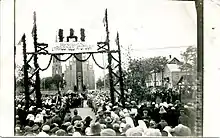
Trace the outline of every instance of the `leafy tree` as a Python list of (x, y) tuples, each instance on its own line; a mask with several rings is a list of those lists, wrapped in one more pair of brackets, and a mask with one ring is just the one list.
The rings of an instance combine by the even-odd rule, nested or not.
[(53, 79), (52, 77), (45, 77), (47, 78), (43, 78), (41, 81), (41, 88), (51, 90), (52, 89)]
[(100, 89), (103, 87), (104, 87), (104, 81), (100, 78), (99, 78), (96, 83), (97, 88)]
[(57, 75), (54, 75), (52, 79), (54, 84), (55, 84), (58, 90), (59, 90), (60, 86), (60, 84), (61, 84), (63, 79), (62, 78), (59, 74), (55, 74)]
[(196, 70), (197, 68), (197, 48), (192, 46), (189, 46), (184, 53), (181, 54), (181, 55), (184, 60), (184, 62), (181, 67), (182, 70), (190, 71), (191, 70)]
[(133, 96), (133, 100), (135, 100), (137, 99), (141, 101), (144, 97), (146, 94), (146, 81), (149, 75), (151, 75), (152, 71), (161, 72), (165, 65), (166, 65), (168, 60), (164, 57), (158, 56), (158, 57), (148, 58), (132, 59), (129, 63), (129, 65), (128, 69), (125, 73), (127, 74), (124, 80), (126, 88), (126, 89), (130, 88), (132, 89), (132, 93), (131, 96)]

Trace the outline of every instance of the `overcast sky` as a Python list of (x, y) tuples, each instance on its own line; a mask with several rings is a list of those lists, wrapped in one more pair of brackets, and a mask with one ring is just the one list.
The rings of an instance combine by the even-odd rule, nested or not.
[[(156, 2), (150, 2), (146, 0), (76, 0), (16, 0), (16, 42), (19, 41), (23, 33), (26, 33), (27, 37), (27, 45), (28, 51), (33, 51), (33, 40), (31, 33), (33, 26), (33, 12), (36, 11), (37, 17), (38, 42), (51, 44), (55, 42), (56, 33), (59, 28), (64, 29), (64, 36), (69, 35), (69, 29), (72, 28), (75, 30), (75, 34), (79, 36), (80, 28), (85, 28), (86, 32), (86, 41), (89, 43), (94, 43), (105, 40), (105, 29), (102, 21), (104, 16), (105, 8), (109, 9), (108, 10), (110, 38), (110, 45), (112, 49), (115, 49), (115, 41), (117, 30), (120, 35), (120, 44), (123, 46), (122, 53), (126, 54), (126, 50), (130, 45), (131, 49), (131, 57), (145, 57), (164, 56), (168, 57), (170, 55), (180, 58), (180, 53), (184, 51), (189, 46), (196, 46), (197, 33), (196, 28), (196, 11), (194, 2), (174, 2), (163, 0), (159, 0)], [(48, 64), (49, 56), (40, 56), (39, 61), (40, 67), (44, 68)], [(18, 64), (22, 64), (22, 48), (20, 45), (17, 49), (16, 62)], [(40, 73), (41, 77), (52, 76), (52, 68), (51, 67), (47, 70)], [(94, 65), (96, 79), (103, 75), (103, 71)], [(95, 56), (100, 64), (103, 63), (101, 53)], [(124, 63), (126, 57), (122, 57)], [(178, 47), (176, 48), (169, 48), (171, 47)]]

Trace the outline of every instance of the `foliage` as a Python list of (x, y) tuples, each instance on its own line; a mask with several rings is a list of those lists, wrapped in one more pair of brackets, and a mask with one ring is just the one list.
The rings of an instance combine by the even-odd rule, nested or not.
[(51, 77), (45, 77), (47, 78), (43, 78), (41, 81), (41, 87), (44, 89), (51, 90), (52, 88), (53, 82), (53, 78)]
[(187, 48), (185, 52), (181, 54), (182, 58), (184, 59), (184, 63), (181, 65), (180, 69), (186, 71), (195, 71), (196, 73), (197, 67), (197, 49), (198, 48), (194, 47), (191, 46)]
[(153, 71), (154, 72), (158, 72), (162, 71), (162, 70), (167, 63), (168, 60), (164, 57), (158, 56), (159, 57), (147, 58), (133, 59), (129, 62), (129, 66), (128, 69), (125, 73), (127, 74), (125, 78), (124, 79), (126, 89), (132, 88), (132, 92), (131, 96), (133, 96), (133, 100), (142, 100), (146, 94), (146, 81)]
[(96, 83), (96, 87), (99, 89), (103, 88), (104, 86), (104, 81), (100, 78), (99, 78)]
[(57, 74), (53, 76), (52, 80), (54, 84), (55, 84), (58, 90), (59, 90), (60, 86), (60, 84), (61, 84), (63, 79), (62, 78), (59, 74)]

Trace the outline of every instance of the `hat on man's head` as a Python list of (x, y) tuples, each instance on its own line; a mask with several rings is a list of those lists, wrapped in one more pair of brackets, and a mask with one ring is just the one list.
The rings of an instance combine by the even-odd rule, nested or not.
[(72, 131), (74, 127), (72, 126), (74, 125), (71, 125), (67, 127), (67, 132), (68, 132)]
[(65, 126), (67, 127), (71, 125), (71, 122), (65, 122), (64, 125)]
[(143, 133), (141, 128), (135, 127), (131, 128), (129, 128), (126, 132), (126, 136), (142, 136), (142, 132)]
[(44, 125), (42, 128), (42, 130), (46, 132), (50, 130), (50, 126), (48, 125)]
[(87, 116), (84, 120), (84, 121), (89, 122), (93, 120), (91, 117), (92, 116)]
[(75, 128), (81, 129), (83, 127), (83, 123), (80, 121), (77, 120), (73, 123), (75, 124), (74, 127)]
[(136, 105), (136, 102), (135, 101), (131, 101), (131, 104)]
[(106, 117), (105, 122), (107, 123), (111, 123), (112, 121), (113, 120), (109, 117)]
[(108, 128), (107, 129), (103, 129), (100, 133), (101, 136), (116, 136), (116, 132), (112, 129)]
[(160, 108), (159, 114), (167, 113), (163, 106)]
[(35, 123), (32, 127), (33, 132), (34, 131), (37, 131), (39, 128), (40, 127), (36, 124)]
[(32, 130), (33, 129), (29, 126), (25, 126), (24, 131), (27, 132), (31, 132)]
[(117, 123), (114, 123), (113, 126), (114, 129), (119, 129), (120, 127), (121, 126)]
[(59, 130), (59, 127), (55, 127), (51, 129), (50, 132), (54, 134), (55, 134), (56, 131)]
[(66, 131), (62, 129), (60, 129), (55, 132), (56, 136), (66, 136)]
[(162, 135), (159, 129), (150, 128), (146, 130), (145, 129), (143, 136), (162, 136)]
[(115, 110), (120, 108), (118, 106), (114, 106), (113, 109)]
[(191, 135), (191, 131), (189, 127), (188, 129), (188, 127), (181, 124), (180, 124), (174, 128), (174, 134), (177, 136), (190, 136)]
[(171, 110), (175, 110), (175, 107), (171, 107)]

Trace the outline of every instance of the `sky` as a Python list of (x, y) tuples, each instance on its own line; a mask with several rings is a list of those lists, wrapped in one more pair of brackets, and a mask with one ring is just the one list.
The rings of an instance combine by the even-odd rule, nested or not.
[[(86, 42), (91, 43), (95, 43), (99, 41), (104, 41), (106, 36), (103, 21), (105, 9), (108, 8), (108, 15), (110, 38), (110, 46), (112, 50), (116, 48), (115, 39), (118, 30), (120, 38), (120, 43), (122, 46), (122, 63), (128, 61), (126, 56), (128, 47), (130, 47), (131, 58), (162, 56), (168, 57), (171, 55), (180, 59), (180, 53), (185, 51), (188, 46), (196, 46), (197, 37), (196, 24), (196, 11), (194, 2), (181, 2), (162, 0), (155, 2), (143, 0), (92, 0), (94, 1), (86, 0), (25, 0), (16, 1), (16, 42), (18, 43), (24, 32), (27, 37), (27, 51), (33, 51), (33, 40), (31, 33), (33, 26), (33, 12), (36, 11), (36, 17), (38, 37), (38, 43), (48, 43), (50, 47), (55, 41), (58, 29), (64, 29), (64, 36), (69, 35), (69, 29), (72, 28), (75, 30), (75, 35), (79, 35), (80, 28), (85, 28), (86, 32)], [(16, 57), (16, 64), (22, 64), (22, 45), (17, 46)], [(39, 56), (39, 64), (41, 68), (46, 67), (49, 61), (49, 56)], [(103, 70), (99, 68), (94, 63), (95, 75), (96, 80), (101, 76), (103, 76)], [(40, 73), (41, 77), (52, 76), (52, 67), (50, 66), (48, 70)], [(98, 63), (102, 65), (103, 63), (102, 58), (102, 54), (97, 54), (95, 57)], [(107, 59), (106, 54), (103, 59)], [(64, 59), (68, 56), (63, 56)], [(107, 60), (104, 61), (106, 64)], [(63, 65), (63, 70), (65, 69)]]

